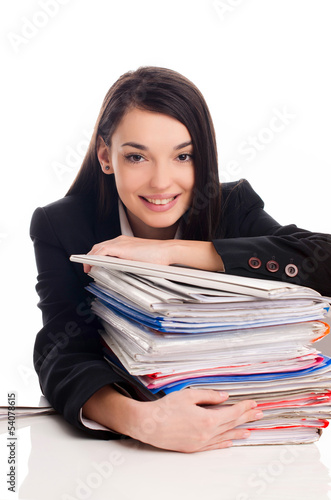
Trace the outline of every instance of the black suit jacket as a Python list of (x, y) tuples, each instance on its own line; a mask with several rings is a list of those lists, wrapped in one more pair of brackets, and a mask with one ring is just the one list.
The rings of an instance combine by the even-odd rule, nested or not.
[[(117, 438), (118, 434), (105, 431), (92, 431), (83, 426), (79, 418), (79, 412), (84, 403), (101, 387), (114, 383), (125, 384), (121, 377), (114, 372), (103, 358), (97, 329), (101, 327), (90, 309), (91, 296), (84, 288), (91, 280), (83, 271), (83, 265), (69, 262), (70, 255), (88, 253), (94, 244), (121, 235), (117, 203), (108, 219), (100, 222), (96, 214), (96, 200), (85, 196), (71, 195), (34, 212), (31, 223), (30, 234), (34, 244), (38, 273), (38, 281), (36, 288), (40, 298), (38, 305), (42, 311), (43, 327), (35, 339), (34, 362), (39, 378), (42, 391), (55, 409), (64, 415), (66, 420), (96, 437), (106, 439)], [(222, 258), (227, 273), (257, 278), (284, 280), (315, 288), (323, 294), (331, 294), (331, 237), (325, 234), (313, 233), (298, 228), (294, 225), (281, 226), (264, 211), (263, 202), (246, 180), (238, 183), (228, 183), (222, 185), (222, 212), (217, 239), (212, 242)], [(295, 264), (299, 271), (296, 277), (290, 278), (284, 270), (289, 263)], [(266, 268), (270, 260), (278, 262), (279, 270), (273, 273)], [(250, 257), (260, 260), (260, 267), (252, 268)]]

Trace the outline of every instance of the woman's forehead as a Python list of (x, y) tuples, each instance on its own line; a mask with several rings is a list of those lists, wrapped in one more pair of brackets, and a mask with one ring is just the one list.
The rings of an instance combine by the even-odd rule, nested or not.
[(131, 142), (144, 146), (142, 149), (147, 149), (154, 144), (166, 144), (174, 148), (180, 145), (191, 141), (191, 136), (186, 126), (176, 119), (168, 115), (161, 113), (135, 108), (130, 110), (124, 115), (113, 134), (113, 145), (115, 142), (117, 146), (124, 147), (124, 144)]

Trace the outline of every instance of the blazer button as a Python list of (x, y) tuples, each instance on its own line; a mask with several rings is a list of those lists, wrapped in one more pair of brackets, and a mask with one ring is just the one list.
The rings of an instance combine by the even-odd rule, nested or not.
[(251, 268), (256, 269), (260, 268), (262, 264), (260, 259), (255, 257), (251, 257), (248, 262), (248, 263)]
[(288, 264), (285, 268), (285, 272), (287, 276), (291, 277), (295, 277), (298, 273), (298, 267), (296, 265), (292, 264)]
[(275, 260), (271, 260), (267, 262), (266, 267), (269, 272), (277, 272), (279, 269), (279, 264)]

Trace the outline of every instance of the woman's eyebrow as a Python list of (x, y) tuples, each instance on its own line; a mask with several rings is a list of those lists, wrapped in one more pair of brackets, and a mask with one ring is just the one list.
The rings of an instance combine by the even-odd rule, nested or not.
[[(134, 148), (146, 151), (149, 149), (147, 147), (141, 144), (133, 142), (126, 142), (121, 145), (121, 147), (127, 146), (134, 147)], [(192, 145), (192, 141), (187, 141), (178, 145), (173, 148), (174, 150), (178, 150), (188, 146), (191, 145)]]

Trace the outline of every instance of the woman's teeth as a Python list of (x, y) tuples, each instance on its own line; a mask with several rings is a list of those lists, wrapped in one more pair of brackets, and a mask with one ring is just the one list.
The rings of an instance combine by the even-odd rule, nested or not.
[(164, 199), (153, 199), (145, 198), (148, 202), (153, 204), (160, 205), (164, 205), (174, 200), (176, 198), (174, 197), (170, 198)]

